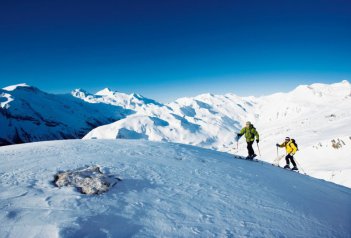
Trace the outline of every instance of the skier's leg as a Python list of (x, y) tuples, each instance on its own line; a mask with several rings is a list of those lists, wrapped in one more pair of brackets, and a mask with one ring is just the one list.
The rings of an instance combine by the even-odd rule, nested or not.
[(288, 154), (285, 158), (286, 162), (286, 166), (285, 164), (284, 168), (290, 168), (290, 167), (289, 163), (290, 164), (289, 160), (289, 156)]
[(253, 144), (253, 142), (247, 142), (247, 146), (248, 152), (249, 157), (252, 157), (254, 155), (254, 151), (252, 146)]
[(294, 157), (292, 156), (290, 156), (290, 159), (293, 166), (294, 167), (292, 168), (297, 170), (296, 162), (294, 161)]

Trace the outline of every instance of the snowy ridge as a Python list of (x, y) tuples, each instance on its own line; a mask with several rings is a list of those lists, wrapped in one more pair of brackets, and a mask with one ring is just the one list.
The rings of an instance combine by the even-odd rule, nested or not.
[(118, 120), (133, 112), (120, 107), (103, 104), (89, 104), (70, 95), (59, 95), (49, 94), (29, 85), (21, 84), (20, 85), (10, 86), (0, 90), (0, 146), (10, 144), (46, 140), (76, 138), (81, 138), (90, 130), (98, 126)]
[(115, 91), (111, 91), (108, 87), (104, 89), (99, 91), (95, 94), (88, 93), (84, 90), (80, 89), (76, 89), (71, 92), (72, 95), (85, 101), (91, 103), (104, 103), (117, 106), (120, 106), (127, 109), (137, 110), (142, 110), (146, 107), (152, 109), (154, 106), (159, 107), (165, 106), (164, 105), (152, 99), (146, 98), (141, 95), (135, 93), (127, 94)]
[[(312, 237), (351, 237), (351, 190), (347, 188), (281, 169), (267, 164), (235, 159), (232, 155), (185, 145), (135, 140), (68, 140), (62, 141), (42, 142), (1, 147), (0, 152), (1, 163), (0, 172), (0, 207), (1, 237)], [(59, 171), (65, 171), (99, 163), (105, 173), (117, 175), (123, 179), (107, 192), (98, 196), (84, 195), (69, 187), (57, 188), (52, 184), (53, 176)]]

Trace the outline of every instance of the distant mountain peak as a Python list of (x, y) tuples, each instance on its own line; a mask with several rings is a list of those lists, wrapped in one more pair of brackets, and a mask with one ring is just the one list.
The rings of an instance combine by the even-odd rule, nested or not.
[(102, 96), (109, 96), (113, 95), (114, 91), (113, 91), (109, 88), (105, 87), (107, 88), (105, 88), (101, 90), (96, 93), (95, 94), (95, 95)]
[(88, 94), (88, 92), (86, 90), (79, 88), (75, 89), (71, 92), (82, 92)]
[(71, 95), (75, 96), (73, 97), (83, 98), (88, 96), (91, 95), (91, 94), (83, 89), (79, 88), (77, 89), (73, 89), (75, 90), (71, 91)]
[(145, 97), (142, 96), (142, 95), (135, 93), (131, 93), (130, 96), (130, 98), (135, 98), (141, 100), (145, 98)]
[(20, 87), (31, 87), (31, 86), (25, 83), (21, 83), (19, 84), (8, 86), (3, 88), (3, 90), (9, 91), (13, 91)]
[(350, 82), (347, 80), (342, 80), (341, 83), (343, 84), (350, 85)]

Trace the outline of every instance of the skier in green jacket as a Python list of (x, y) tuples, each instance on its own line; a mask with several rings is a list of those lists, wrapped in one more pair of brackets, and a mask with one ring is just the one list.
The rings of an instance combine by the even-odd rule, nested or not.
[(255, 136), (256, 138), (256, 142), (259, 143), (259, 135), (256, 129), (252, 124), (250, 121), (246, 122), (246, 126), (238, 133), (237, 134), (237, 140), (239, 140), (243, 134), (244, 136), (245, 134), (246, 142), (247, 142), (248, 156), (245, 158), (251, 160), (256, 156), (252, 146), (255, 140)]

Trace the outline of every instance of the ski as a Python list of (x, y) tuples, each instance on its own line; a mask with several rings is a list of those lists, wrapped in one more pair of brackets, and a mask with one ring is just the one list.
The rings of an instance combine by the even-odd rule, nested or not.
[(285, 168), (273, 163), (271, 165), (285, 170), (299, 173), (300, 174), (307, 175), (307, 174), (302, 172), (299, 170), (293, 170), (290, 168)]
[(243, 160), (256, 162), (260, 162), (260, 160), (254, 158), (250, 159), (246, 158), (248, 157), (238, 156), (234, 156), (235, 159), (239, 159)]

